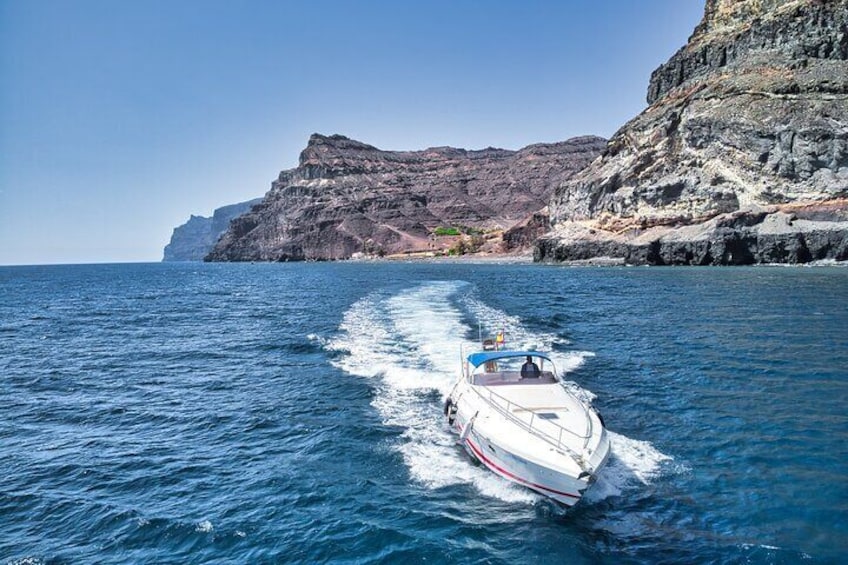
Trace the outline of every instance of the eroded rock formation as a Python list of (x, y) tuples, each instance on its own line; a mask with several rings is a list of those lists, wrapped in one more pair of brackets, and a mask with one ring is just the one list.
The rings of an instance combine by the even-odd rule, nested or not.
[(462, 227), (482, 232), (506, 230), (547, 205), (554, 187), (581, 169), (601, 153), (606, 141), (597, 137), (581, 137), (558, 143), (536, 144), (517, 151), (489, 148), (477, 151), (440, 147), (417, 151), (386, 151), (339, 135), (325, 136), (316, 134), (311, 136), (296, 168), (281, 172), (262, 202), (233, 222), (206, 259), (213, 261), (254, 261), (325, 260), (349, 258), (357, 253), (384, 254), (434, 249), (434, 234), (439, 227)]
[(685, 46), (652, 74), (648, 91), (648, 108), (613, 135), (603, 156), (557, 188), (550, 207), (553, 231), (538, 241), (535, 254), (537, 261), (560, 261), (609, 256), (635, 263), (666, 264), (743, 264), (761, 262), (804, 262), (816, 259), (848, 259), (846, 200), (848, 196), (848, 0), (707, 0), (704, 17)]

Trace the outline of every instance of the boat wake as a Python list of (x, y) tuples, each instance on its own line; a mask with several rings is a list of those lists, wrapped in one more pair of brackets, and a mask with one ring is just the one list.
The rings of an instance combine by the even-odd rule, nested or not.
[(611, 456), (604, 468), (599, 473), (595, 485), (586, 492), (586, 501), (598, 501), (609, 497), (621, 495), (625, 488), (650, 484), (653, 479), (660, 476), (667, 462), (673, 461), (672, 457), (662, 453), (649, 442), (630, 438), (608, 430), (611, 444)]
[[(375, 392), (373, 404), (385, 424), (403, 429), (402, 440), (397, 446), (413, 480), (434, 489), (463, 484), (471, 485), (482, 494), (507, 502), (534, 503), (542, 497), (498, 477), (482, 467), (471, 465), (463, 450), (456, 448), (456, 437), (448, 431), (443, 419), (441, 402), (449, 393), (457, 378), (462, 352), (477, 349), (478, 320), (486, 333), (504, 330), (510, 347), (550, 350), (563, 340), (556, 335), (530, 332), (518, 318), (488, 306), (475, 297), (471, 285), (462, 281), (432, 281), (392, 294), (376, 292), (354, 303), (343, 316), (338, 335), (322, 343), (325, 348), (336, 353), (332, 364), (351, 375), (372, 379)], [(620, 494), (629, 484), (649, 481), (658, 473), (662, 462), (672, 458), (659, 452), (648, 443), (612, 433), (612, 458), (599, 477), (599, 484), (588, 492), (590, 501)], [(579, 368), (593, 352), (571, 352), (553, 356), (557, 367), (564, 374)], [(573, 383), (566, 382), (572, 392), (590, 403), (594, 394)]]

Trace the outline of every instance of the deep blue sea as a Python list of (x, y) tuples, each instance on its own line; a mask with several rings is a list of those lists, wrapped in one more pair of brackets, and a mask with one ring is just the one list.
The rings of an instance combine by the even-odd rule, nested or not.
[[(513, 264), (349, 262), (308, 264), (145, 264), (0, 268), (0, 563), (848, 563), (848, 268), (584, 268)], [(558, 367), (603, 414), (612, 438), (612, 459), (587, 497), (569, 512), (472, 464), (442, 421), (442, 402), (460, 370), (460, 348), (474, 347), (481, 327), (484, 333), (504, 328), (510, 345), (553, 350)]]

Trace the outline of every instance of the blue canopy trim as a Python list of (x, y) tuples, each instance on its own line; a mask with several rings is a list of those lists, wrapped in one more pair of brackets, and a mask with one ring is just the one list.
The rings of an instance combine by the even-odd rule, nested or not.
[(468, 355), (467, 359), (475, 368), (489, 361), (507, 358), (515, 358), (528, 356), (541, 358), (552, 362), (548, 354), (535, 351), (505, 350), (499, 351), (488, 351), (476, 352)]

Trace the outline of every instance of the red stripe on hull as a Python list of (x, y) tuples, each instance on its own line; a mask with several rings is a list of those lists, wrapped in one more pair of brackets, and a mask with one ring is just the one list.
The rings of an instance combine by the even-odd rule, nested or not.
[(562, 496), (564, 496), (579, 500), (580, 496), (543, 486), (521, 478), (506, 470), (496, 464), (485, 456), (480, 449), (475, 446), (469, 439), (465, 439), (467, 444), (478, 458), (494, 471), (508, 478), (528, 486), (529, 487), (546, 491)]

